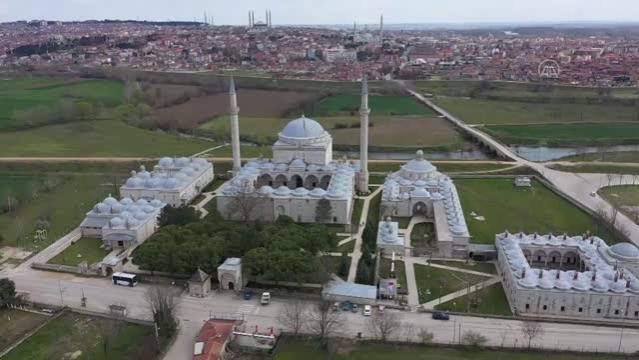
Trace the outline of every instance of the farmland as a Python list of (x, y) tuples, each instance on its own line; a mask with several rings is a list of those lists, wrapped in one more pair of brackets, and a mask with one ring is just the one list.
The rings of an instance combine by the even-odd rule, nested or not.
[[(226, 115), (229, 111), (229, 96), (227, 92), (195, 97), (179, 105), (155, 109), (145, 118), (146, 125), (150, 127), (189, 129), (197, 128), (201, 124), (211, 119)], [(241, 118), (245, 116), (275, 117), (276, 118), (283, 117), (289, 112), (299, 108), (304, 103), (316, 97), (311, 93), (306, 93), (286, 91), (258, 90), (238, 89), (238, 102)]]
[[(409, 96), (378, 96), (374, 95), (369, 97), (369, 106), (372, 116), (379, 115), (413, 115), (434, 116), (435, 114), (432, 110), (420, 104)], [(320, 116), (355, 115), (360, 107), (361, 96), (353, 95), (337, 95), (324, 98), (315, 105), (313, 115)]]
[(639, 143), (639, 122), (633, 123), (592, 123), (548, 124), (512, 125), (490, 125), (485, 127), (488, 132), (507, 143), (515, 143), (519, 144), (530, 143), (561, 144), (595, 144), (618, 143)]
[(15, 156), (74, 157), (83, 156), (87, 157), (96, 156), (138, 156), (138, 157), (170, 155), (190, 155), (216, 145), (215, 143), (196, 139), (189, 139), (170, 134), (145, 130), (130, 126), (116, 120), (97, 120), (88, 122), (53, 125), (31, 129), (12, 132), (0, 132), (0, 142), (3, 146), (2, 156), (9, 157)]
[(0, 129), (20, 128), (29, 125), (19, 122), (15, 116), (16, 112), (40, 106), (45, 108), (53, 105), (63, 100), (78, 101), (82, 100), (99, 104), (108, 107), (115, 106), (123, 102), (123, 86), (120, 82), (105, 80), (63, 79), (49, 78), (21, 78), (21, 79), (0, 80)]

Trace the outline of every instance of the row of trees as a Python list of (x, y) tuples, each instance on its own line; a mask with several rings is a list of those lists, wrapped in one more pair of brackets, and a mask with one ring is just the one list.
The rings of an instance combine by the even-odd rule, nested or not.
[(226, 221), (215, 213), (210, 214), (206, 220), (184, 224), (186, 215), (174, 216), (178, 210), (167, 208), (161, 216), (160, 222), (168, 225), (163, 227), (150, 239), (144, 243), (135, 251), (133, 261), (144, 269), (152, 271), (164, 271), (185, 274), (189, 274), (200, 268), (206, 272), (213, 273), (221, 261), (229, 257), (242, 257), (244, 266), (254, 275), (276, 280), (301, 281), (306, 274), (314, 271), (313, 265), (316, 255), (321, 252), (329, 251), (336, 246), (337, 239), (324, 225), (296, 225), (291, 218), (281, 216), (274, 224), (263, 225), (259, 223), (238, 223)]
[(94, 119), (101, 111), (101, 106), (98, 104), (89, 100), (83, 101), (62, 100), (50, 106), (40, 105), (23, 110), (19, 110), (13, 113), (12, 118), (17, 127), (22, 128), (63, 123), (79, 121), (84, 121)]
[(372, 255), (375, 253), (376, 249), (377, 224), (372, 221), (368, 221), (362, 233), (362, 255), (357, 269), (356, 282), (366, 284), (373, 284), (375, 279), (375, 261)]

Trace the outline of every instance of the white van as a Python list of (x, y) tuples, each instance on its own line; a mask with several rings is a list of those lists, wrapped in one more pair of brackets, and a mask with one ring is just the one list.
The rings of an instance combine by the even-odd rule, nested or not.
[(263, 292), (261, 296), (261, 297), (260, 301), (261, 305), (268, 305), (270, 302), (271, 297), (270, 292)]

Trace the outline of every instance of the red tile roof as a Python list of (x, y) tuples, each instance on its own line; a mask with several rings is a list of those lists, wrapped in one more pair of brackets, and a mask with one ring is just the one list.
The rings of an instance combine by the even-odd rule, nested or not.
[(234, 327), (234, 321), (214, 320), (207, 320), (204, 324), (195, 340), (195, 343), (204, 343), (201, 354), (196, 355), (194, 354), (193, 360), (220, 360), (228, 339), (229, 339)]

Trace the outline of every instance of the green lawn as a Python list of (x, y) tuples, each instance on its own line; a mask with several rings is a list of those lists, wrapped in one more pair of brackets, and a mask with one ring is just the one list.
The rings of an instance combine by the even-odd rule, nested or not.
[(409, 225), (411, 218), (412, 217), (392, 217), (391, 220), (398, 223), (398, 228), (401, 229), (407, 229)]
[(8, 309), (0, 310), (0, 335), (0, 350), (4, 349), (25, 334), (38, 326), (48, 319), (49, 317), (29, 312)]
[[(403, 261), (395, 260), (395, 273), (397, 281), (399, 288), (407, 289), (407, 285), (405, 269), (405, 265)], [(391, 266), (391, 260), (387, 258), (382, 257), (380, 261), (379, 276), (381, 278), (388, 278), (390, 274)]]
[[(361, 344), (344, 343), (336, 347), (337, 351), (330, 353), (326, 350), (321, 348), (317, 340), (304, 340), (289, 338), (285, 338), (279, 341), (273, 356), (273, 360), (386, 360), (390, 359), (395, 360), (603, 360), (617, 360), (628, 359), (628, 356), (619, 356), (607, 354), (552, 352), (534, 351), (536, 352), (516, 351), (471, 349), (460, 347), (419, 346), (365, 343)], [(437, 329), (428, 329), (432, 332)]]
[(419, 264), (415, 264), (414, 268), (416, 281), (419, 294), (419, 302), (422, 304), (446, 295), (453, 292), (466, 288), (468, 283), (472, 285), (488, 279), (487, 277), (460, 272), (437, 268)]
[(613, 104), (581, 104), (559, 103), (538, 103), (492, 100), (456, 98), (441, 98), (436, 100), (436, 103), (468, 123), (473, 124), (524, 124), (547, 123), (584, 122), (610, 122), (637, 121), (639, 114), (638, 108), (631, 106), (625, 106)]
[(50, 106), (62, 100), (66, 99), (75, 101), (82, 100), (98, 103), (108, 107), (120, 104), (124, 99), (122, 82), (107, 80), (79, 80), (48, 78), (22, 78), (11, 80), (0, 80), (0, 129), (23, 126), (13, 119), (13, 115), (16, 111), (28, 109), (38, 106)]
[[(513, 232), (523, 231), (529, 233), (582, 234), (589, 230), (602, 237), (609, 243), (618, 242), (609, 233), (599, 228), (593, 218), (554, 193), (538, 182), (533, 182), (532, 189), (515, 187), (512, 179), (457, 179), (455, 181), (473, 243), (493, 244), (495, 240), (495, 235), (506, 230)], [(484, 217), (485, 221), (478, 221), (469, 214), (473, 212)]]
[[(103, 243), (100, 239), (94, 238), (81, 238), (67, 248), (62, 252), (48, 261), (48, 263), (61, 265), (76, 266), (86, 260), (89, 266), (100, 261), (110, 252), (100, 247)], [(78, 255), (82, 255), (79, 258)]]
[(513, 316), (501, 283), (497, 283), (484, 288), (469, 295), (465, 295), (445, 303), (436, 306), (436, 309), (460, 312), (466, 312), (478, 314), (487, 314), (509, 316)]
[(622, 212), (627, 215), (636, 222), (639, 222), (639, 211), (632, 212), (628, 207), (635, 207), (639, 208), (639, 186), (613, 186), (600, 189), (598, 193), (607, 201)]
[(526, 144), (531, 143), (560, 145), (561, 144), (592, 144), (603, 143), (607, 144), (622, 143), (639, 143), (639, 122), (634, 123), (600, 123), (542, 124), (520, 125), (493, 125), (485, 127), (487, 131), (503, 141), (507, 143)]
[(355, 199), (354, 205), (353, 207), (352, 214), (351, 223), (355, 225), (359, 224), (363, 208), (364, 200), (362, 199)]
[(553, 164), (549, 166), (552, 170), (553, 169), (566, 172), (585, 173), (619, 174), (634, 175), (639, 175), (639, 166), (634, 166), (612, 165), (592, 163), (593, 164), (562, 165), (564, 164)]
[(336, 252), (342, 253), (344, 252), (351, 253), (354, 251), (355, 241), (356, 240), (352, 240), (342, 245), (339, 245), (336, 250)]
[(9, 157), (13, 156), (54, 157), (92, 157), (109, 156), (120, 157), (129, 156), (140, 157), (173, 155), (171, 156), (190, 155), (217, 145), (215, 143), (196, 139), (188, 139), (174, 135), (140, 129), (115, 120), (98, 120), (86, 122), (46, 126), (33, 129), (0, 133), (0, 143), (2, 147), (1, 156)]
[(496, 268), (494, 264), (489, 262), (477, 262), (473, 261), (466, 263), (467, 262), (457, 261), (433, 260), (432, 259), (431, 263), (454, 267), (464, 269), (482, 272), (490, 274), (497, 274)]
[[(417, 102), (416, 100), (408, 96), (369, 96), (369, 106), (372, 116), (385, 114), (386, 115), (419, 115), (434, 116), (435, 112)], [(361, 96), (356, 95), (335, 95), (324, 98), (315, 106), (314, 115), (319, 116), (332, 116), (344, 114), (357, 115), (360, 105)]]
[[(114, 178), (107, 176), (76, 175), (63, 178), (51, 191), (40, 194), (37, 201), (31, 201), (20, 207), (15, 214), (0, 214), (0, 234), (4, 237), (6, 245), (17, 245), (33, 250), (42, 249), (68, 232), (79, 225), (88, 210), (110, 193), (115, 194), (115, 188), (111, 185), (107, 185)], [(47, 219), (50, 225), (48, 232), (48, 240), (44, 242), (34, 242), (33, 237), (37, 219)]]
[[(116, 321), (98, 317), (94, 317), (68, 312), (49, 323), (27, 340), (6, 355), (2, 360), (40, 360), (63, 359), (69, 358), (69, 354), (80, 351), (80, 359), (102, 360), (111, 359), (151, 360), (155, 358), (157, 350), (152, 327)], [(110, 334), (107, 340), (105, 334)], [(107, 342), (105, 354), (105, 342)]]
[(432, 223), (420, 223), (414, 225), (411, 234), (411, 247), (419, 247), (423, 248), (428, 246), (434, 241), (436, 241), (436, 236), (434, 226)]

